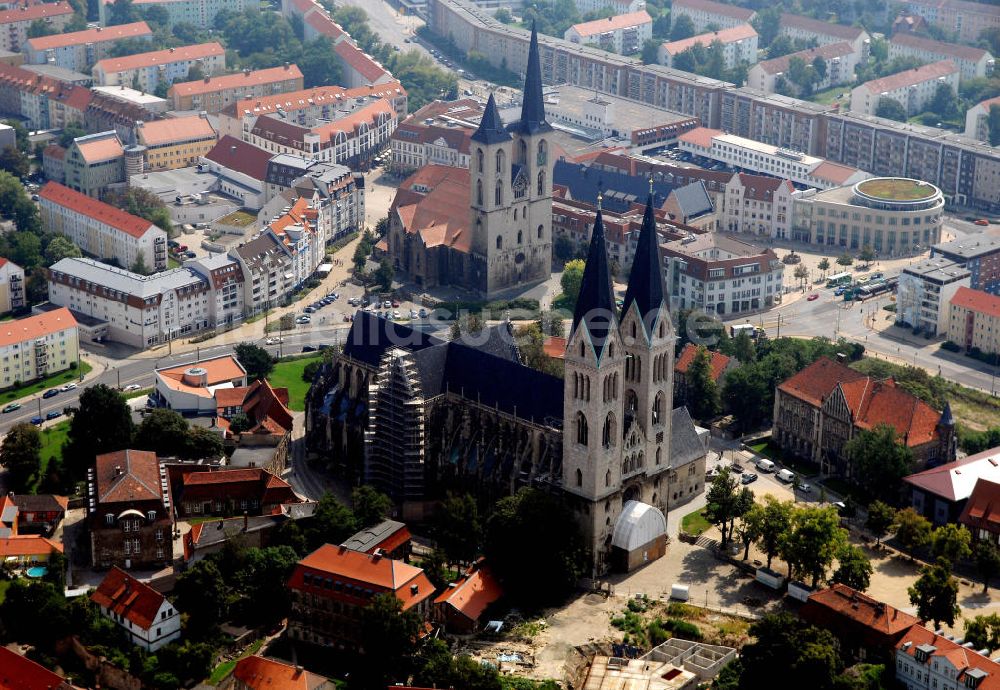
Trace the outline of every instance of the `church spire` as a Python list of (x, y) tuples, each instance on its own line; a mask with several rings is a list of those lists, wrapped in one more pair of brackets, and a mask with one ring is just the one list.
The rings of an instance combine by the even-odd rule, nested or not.
[(547, 123), (545, 115), (537, 31), (533, 22), (524, 84), (521, 117), (515, 129), (522, 134), (531, 135), (547, 132), (551, 130), (551, 126)]
[(651, 333), (659, 308), (665, 301), (663, 268), (658, 243), (658, 235), (653, 208), (653, 182), (650, 178), (650, 189), (624, 300), (622, 314), (626, 313), (634, 302), (638, 308), (640, 317), (646, 325), (647, 331)]
[(504, 128), (499, 113), (495, 100), (494, 95), (491, 93), (488, 99), (479, 127), (475, 133), (471, 136), (471, 140), (488, 145), (505, 142), (513, 139)]
[(615, 317), (615, 306), (604, 231), (600, 195), (598, 195), (598, 206), (581, 286), (574, 313), (572, 330), (576, 331), (582, 322), (589, 333), (598, 358), (602, 355), (604, 346), (608, 339)]

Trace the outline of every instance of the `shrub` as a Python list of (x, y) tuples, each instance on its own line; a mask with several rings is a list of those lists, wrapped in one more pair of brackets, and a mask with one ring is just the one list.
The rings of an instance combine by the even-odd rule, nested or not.
[(961, 347), (957, 344), (951, 341), (946, 341), (941, 344), (941, 348), (953, 352), (961, 352)]
[(647, 635), (650, 645), (654, 647), (670, 639), (671, 635), (669, 631), (665, 628), (661, 619), (656, 619), (649, 624), (647, 628)]
[(671, 618), (666, 621), (666, 627), (677, 637), (684, 639), (695, 641), (701, 641), (702, 635), (698, 627), (691, 623), (682, 620)]

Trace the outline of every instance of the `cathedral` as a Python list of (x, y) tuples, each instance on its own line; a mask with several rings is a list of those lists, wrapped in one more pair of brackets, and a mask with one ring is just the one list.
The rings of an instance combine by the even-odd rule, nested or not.
[(545, 117), (537, 34), (532, 32), (520, 120), (505, 127), (491, 93), (478, 129), (470, 139), (470, 165), (468, 170), (432, 165), (416, 172), (402, 184), (391, 208), (385, 250), (394, 268), (420, 287), (459, 286), (490, 298), (547, 280), (551, 273), (552, 241), (552, 164), (549, 141), (552, 129)]

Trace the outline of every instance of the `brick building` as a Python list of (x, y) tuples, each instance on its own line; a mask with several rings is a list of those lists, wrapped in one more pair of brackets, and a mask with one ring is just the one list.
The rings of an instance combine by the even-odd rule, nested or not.
[(207, 515), (266, 514), (285, 503), (299, 502), (297, 497), (289, 484), (277, 476), (261, 468), (227, 469), (206, 472), (200, 471), (184, 474), (180, 496), (177, 502), (178, 515), (182, 517)]

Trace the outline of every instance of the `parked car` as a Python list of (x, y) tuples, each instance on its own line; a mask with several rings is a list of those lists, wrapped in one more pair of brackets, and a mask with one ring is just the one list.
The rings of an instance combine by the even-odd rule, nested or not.
[(755, 473), (744, 473), (741, 478), (741, 484), (746, 485), (753, 483), (758, 479), (758, 475)]
[(183, 254), (186, 258), (191, 259), (196, 258), (197, 255), (192, 251), (185, 251)]
[(988, 226), (990, 222), (986, 219), (981, 219), (974, 220), (974, 224), (980, 226)]
[(34, 425), (39, 426), (44, 422), (43, 418), (39, 416), (35, 416), (31, 418), (30, 423)]
[(296, 323), (301, 324), (306, 324), (311, 323), (311, 317), (310, 317), (306, 315), (303, 315), (296, 318)]
[(316, 347), (307, 345), (301, 348), (301, 352), (305, 353), (310, 352), (314, 352), (316, 351)]
[(425, 308), (421, 308), (419, 311), (419, 317), (421, 318), (425, 318), (429, 315), (428, 314), (427, 310)]
[(140, 390), (141, 386), (137, 384), (129, 384), (123, 388), (123, 392), (130, 392)]
[(271, 345), (278, 344), (283, 342), (283, 338), (277, 337), (270, 337), (265, 340), (265, 345)]
[(21, 404), (17, 403), (11, 403), (2, 408), (2, 413), (9, 413), (17, 410), (21, 408)]
[(812, 294), (811, 294), (807, 297), (807, 301), (814, 301), (818, 299), (819, 295), (815, 293)]
[(312, 306), (308, 306), (303, 309), (303, 312), (307, 314), (311, 314), (315, 312), (316, 308)]
[(390, 309), (393, 305), (393, 303), (389, 300), (385, 300), (382, 305), (383, 310), (384, 309)]
[(54, 397), (60, 393), (59, 389), (49, 389), (42, 395), (43, 399), (48, 399)]
[(63, 412), (59, 410), (54, 410), (46, 413), (46, 420), (52, 420), (58, 418), (62, 416)]
[(805, 483), (803, 483), (799, 485), (798, 490), (803, 493), (811, 493), (812, 489), (810, 485)]
[(59, 389), (63, 392), (67, 392), (73, 390), (75, 390), (79, 385), (71, 382), (66, 384)]
[(730, 467), (730, 471), (737, 474), (743, 474), (744, 470), (741, 465), (737, 463), (733, 463)]

